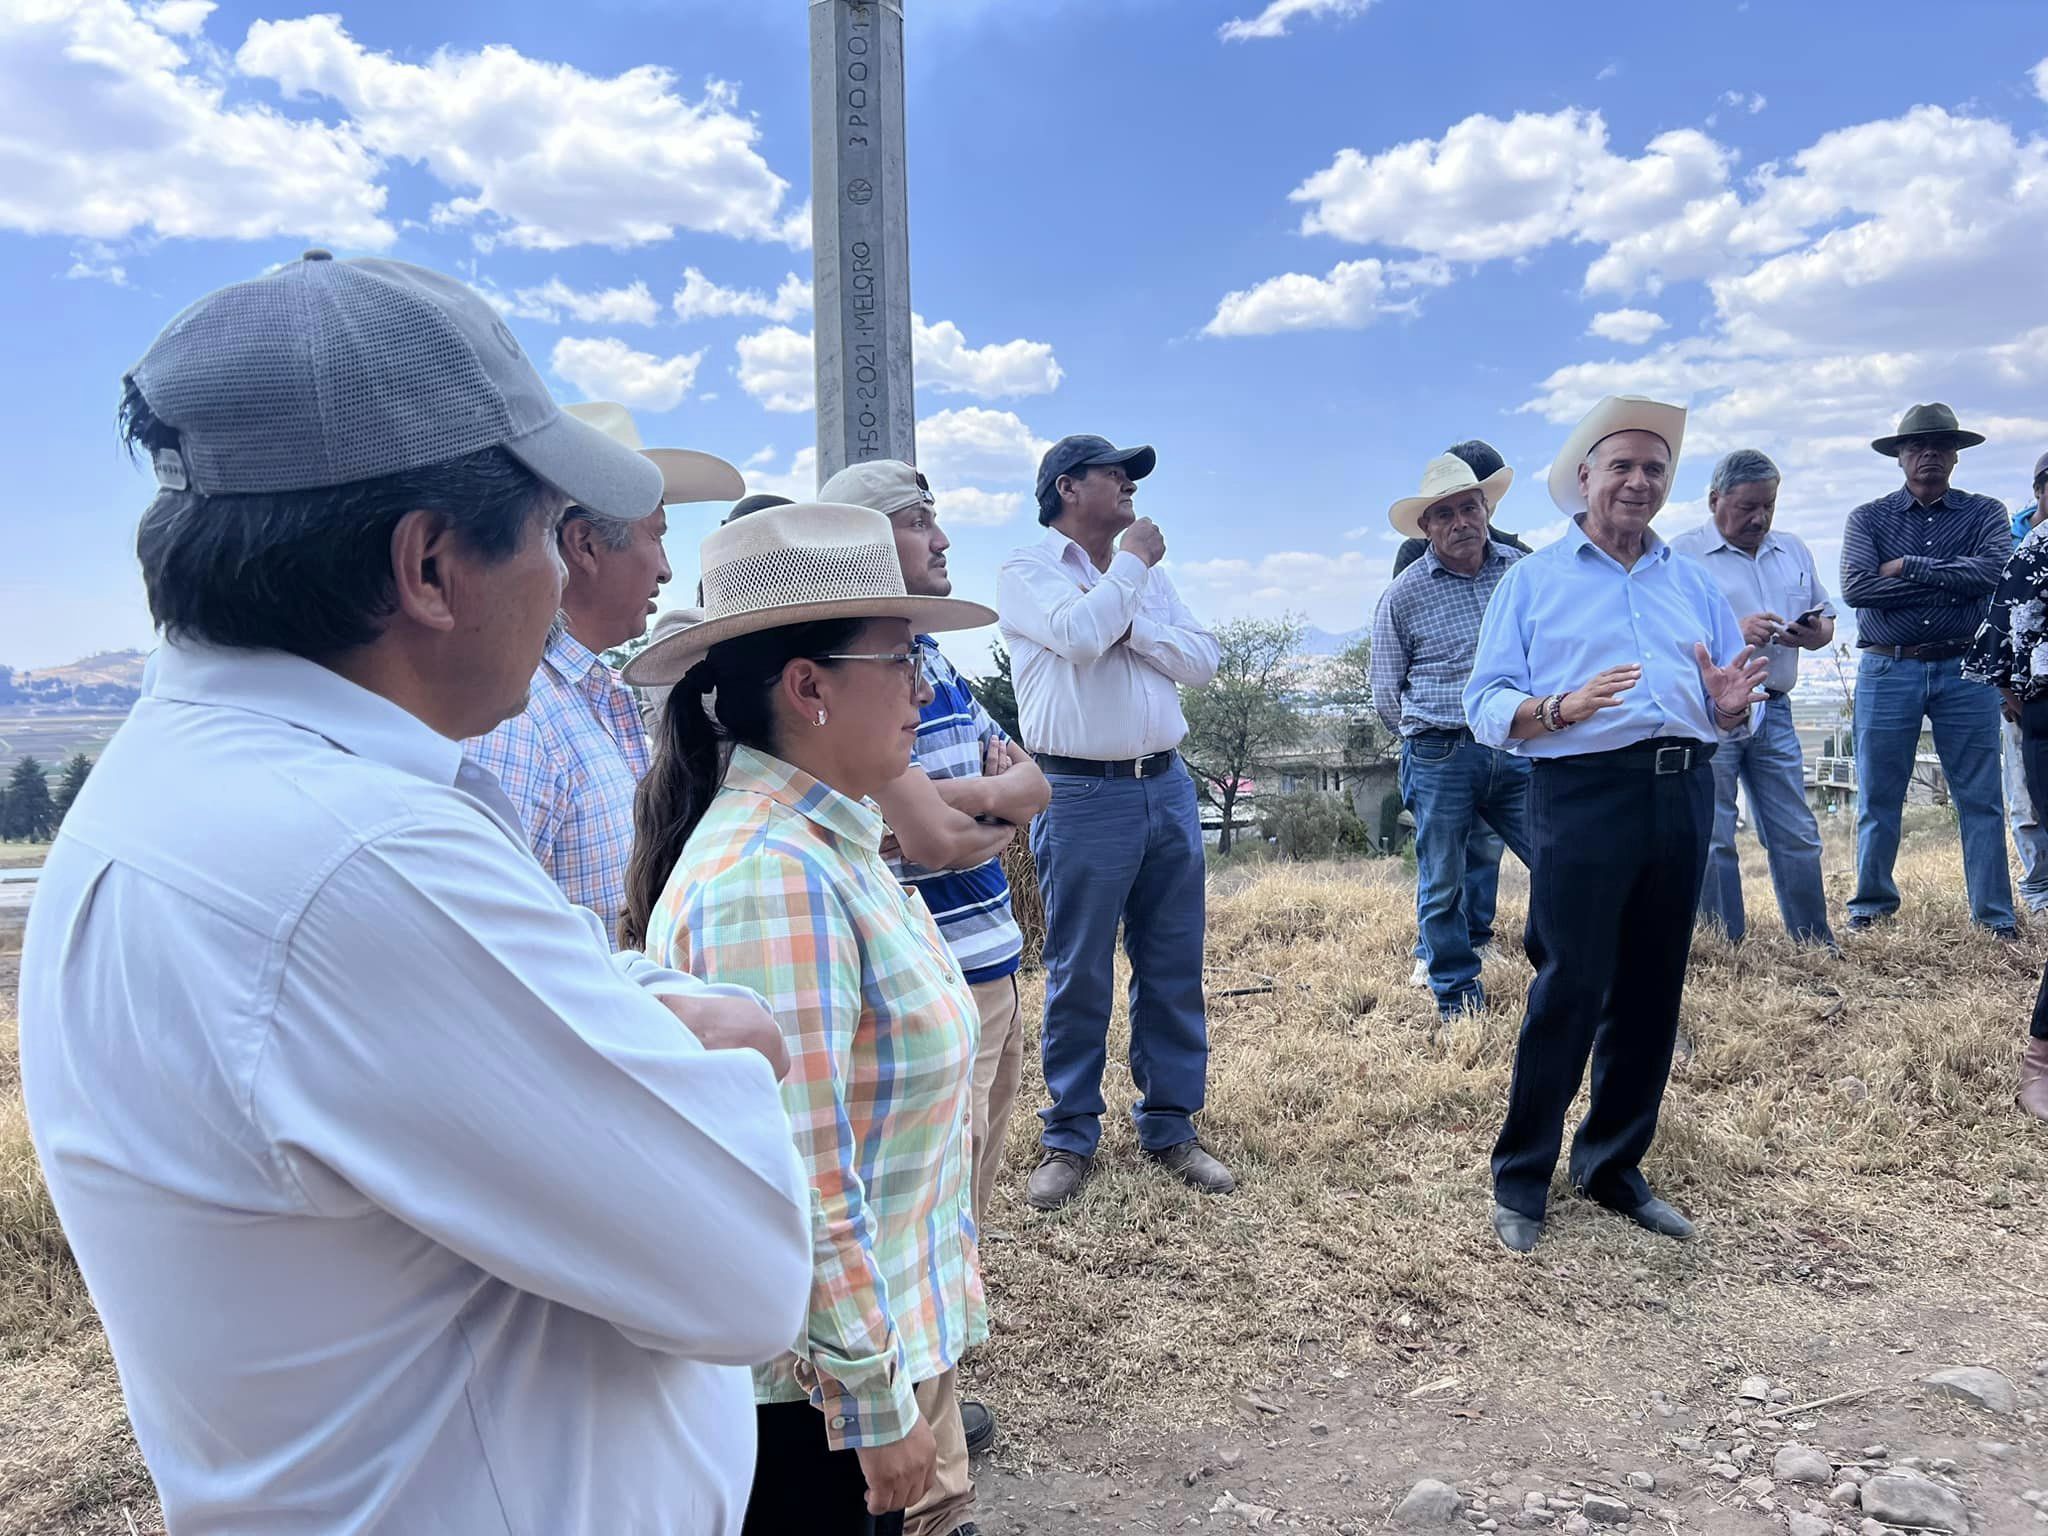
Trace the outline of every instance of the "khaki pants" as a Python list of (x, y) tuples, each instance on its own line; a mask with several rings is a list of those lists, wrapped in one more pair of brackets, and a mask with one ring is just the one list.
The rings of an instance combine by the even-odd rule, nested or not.
[[(971, 1143), (974, 1210), (977, 1229), (984, 1223), (1006, 1132), (1021, 1082), (1023, 1030), (1015, 976), (973, 987), (981, 1021), (981, 1037), (974, 1068), (971, 1122)], [(973, 1514), (974, 1494), (957, 1390), (957, 1372), (950, 1371), (916, 1389), (920, 1412), (930, 1425), (937, 1443), (937, 1466), (931, 1491), (906, 1515), (905, 1536), (947, 1536)]]

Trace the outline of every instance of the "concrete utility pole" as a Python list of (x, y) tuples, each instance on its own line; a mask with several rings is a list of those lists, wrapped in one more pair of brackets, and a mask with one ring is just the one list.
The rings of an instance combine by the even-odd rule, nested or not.
[(810, 0), (818, 459), (821, 480), (853, 462), (882, 458), (915, 461), (904, 96), (902, 0)]

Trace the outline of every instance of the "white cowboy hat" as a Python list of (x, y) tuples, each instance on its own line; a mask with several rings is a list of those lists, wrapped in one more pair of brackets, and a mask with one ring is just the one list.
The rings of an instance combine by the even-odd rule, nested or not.
[(1550, 469), (1548, 486), (1556, 506), (1573, 516), (1587, 509), (1578, 481), (1578, 468), (1597, 443), (1622, 431), (1645, 431), (1662, 439), (1669, 447), (1674, 475), (1682, 445), (1687, 415), (1686, 408), (1632, 395), (1605, 397), (1574, 429)]
[(1389, 521), (1395, 529), (1408, 537), (1423, 537), (1422, 516), (1435, 503), (1474, 488), (1480, 490), (1485, 499), (1489, 514), (1497, 507), (1512, 483), (1514, 471), (1505, 465), (1482, 482), (1469, 465), (1455, 455), (1447, 453), (1431, 459), (1424, 469), (1418, 495), (1397, 500), (1389, 509)]
[(703, 619), (652, 642), (626, 663), (621, 675), (628, 684), (643, 687), (677, 683), (716, 643), (771, 628), (841, 618), (902, 618), (919, 633), (973, 629), (996, 622), (995, 611), (965, 600), (907, 595), (891, 522), (870, 508), (828, 503), (800, 503), (765, 509), (716, 528), (702, 541)]
[(662, 506), (703, 501), (731, 501), (745, 494), (745, 482), (738, 468), (711, 454), (693, 450), (645, 447), (630, 413), (621, 405), (611, 402), (590, 402), (564, 407), (569, 414), (639, 452), (660, 470), (663, 477)]

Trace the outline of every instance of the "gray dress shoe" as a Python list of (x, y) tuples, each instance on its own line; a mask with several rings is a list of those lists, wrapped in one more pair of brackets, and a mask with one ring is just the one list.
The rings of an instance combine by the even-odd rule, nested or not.
[(1534, 1252), (1545, 1228), (1543, 1222), (1496, 1203), (1493, 1209), (1491, 1220), (1492, 1227), (1502, 1244), (1511, 1251), (1523, 1254)]
[(1076, 1197), (1092, 1170), (1092, 1158), (1059, 1149), (1046, 1149), (1039, 1164), (1028, 1177), (1025, 1191), (1027, 1202), (1035, 1208), (1047, 1211), (1059, 1209)]
[(1192, 1139), (1167, 1148), (1146, 1153), (1148, 1157), (1198, 1190), (1212, 1194), (1229, 1194), (1236, 1188), (1234, 1177), (1228, 1168), (1201, 1146), (1200, 1141)]
[(1629, 1220), (1650, 1231), (1682, 1241), (1691, 1239), (1697, 1234), (1694, 1224), (1672, 1206), (1660, 1198), (1653, 1197), (1635, 1210), (1619, 1212)]

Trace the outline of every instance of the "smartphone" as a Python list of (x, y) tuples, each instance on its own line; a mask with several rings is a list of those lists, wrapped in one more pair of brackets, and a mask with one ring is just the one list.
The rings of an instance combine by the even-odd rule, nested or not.
[(1826, 610), (1826, 605), (1822, 604), (1808, 610), (1786, 625), (1784, 628), (1801, 627), (1823, 616)]

